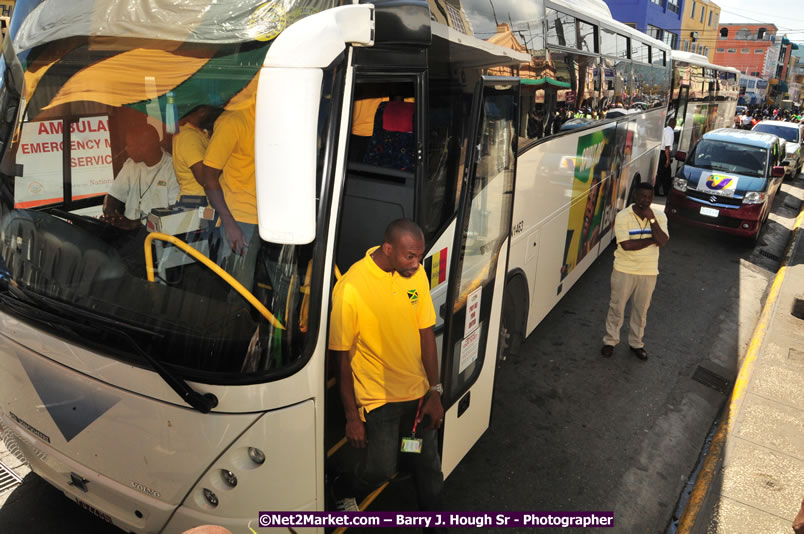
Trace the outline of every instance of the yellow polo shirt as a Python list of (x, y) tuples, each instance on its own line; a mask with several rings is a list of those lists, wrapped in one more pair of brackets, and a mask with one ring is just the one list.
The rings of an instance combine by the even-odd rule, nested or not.
[(253, 105), (245, 109), (226, 111), (216, 120), (213, 131), (204, 159), (204, 165), (221, 170), (222, 176), (220, 182), (226, 204), (235, 219), (240, 223), (257, 224), (256, 193), (254, 151), (255, 106)]
[[(649, 220), (638, 217), (633, 211), (633, 204), (617, 213), (614, 226), (615, 235), (618, 245), (615, 251), (614, 269), (623, 273), (639, 275), (658, 275), (659, 247), (655, 244), (639, 250), (624, 250), (620, 244), (621, 242), (633, 239), (649, 239), (653, 237)], [(654, 210), (653, 213), (660, 228), (669, 236), (666, 215), (661, 211)]]
[(420, 398), (427, 393), (429, 385), (422, 361), (419, 330), (433, 326), (436, 318), (426, 274), (421, 266), (413, 277), (405, 278), (397, 273), (391, 274), (383, 271), (370, 256), (378, 247), (368, 250), (365, 257), (354, 264), (338, 282), (333, 290), (329, 340), (329, 350), (349, 351), (356, 399), (361, 419), (368, 412), (389, 402), (401, 402)]
[(172, 142), (172, 151), (174, 170), (180, 189), (180, 195), (205, 195), (204, 188), (195, 178), (190, 167), (195, 164), (203, 161), (210, 138), (206, 132), (189, 123), (181, 124), (179, 133), (174, 136)]

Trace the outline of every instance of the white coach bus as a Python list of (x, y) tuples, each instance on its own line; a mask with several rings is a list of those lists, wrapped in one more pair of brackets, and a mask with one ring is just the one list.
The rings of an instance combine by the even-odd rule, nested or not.
[(511, 249), (502, 317), (507, 345), (504, 350), (513, 352), (612, 241), (614, 215), (625, 206), (635, 183), (654, 181), (670, 88), (670, 49), (667, 45), (614, 20), (603, 0), (551, 0), (523, 2), (490, 2), (478, 0), (463, 4), (476, 36), (530, 55), (530, 61), (518, 66), (493, 69), (496, 73), (517, 73), (521, 78), (519, 143)]
[[(329, 0), (248, 1), (18, 0), (0, 61), (0, 425), (4, 444), (36, 473), (86, 509), (127, 532), (180, 532), (197, 525), (215, 523), (243, 533), (261, 510), (326, 510), (326, 473), (348, 468), (348, 447), (341, 447), (343, 412), (328, 382), (326, 354), (329, 300), (335, 270), (344, 270), (381, 239), (386, 223), (403, 216), (414, 218), (425, 231), (428, 247), (425, 262), (438, 314), (437, 332), (446, 413), (440, 441), (444, 472), (447, 476), (488, 427), (512, 215), (520, 99), (518, 76), (500, 76), (497, 69), (529, 63), (530, 55), (474, 36), (461, 6), (421, 0), (394, 0), (336, 6)], [(256, 171), (255, 196), (260, 239), (248, 247), (254, 267), (245, 285), (221, 268), (209, 238), (215, 218), (200, 200), (153, 209), (140, 229), (122, 230), (98, 219), (106, 193), (128, 159), (127, 134), (147, 124), (156, 129), (165, 152), (181, 118), (201, 104), (241, 113), (246, 125), (239, 135), (252, 134), (246, 118), (252, 113)]]
[[(707, 132), (719, 128), (733, 127), (740, 86), (740, 71), (734, 68), (710, 63), (707, 57), (689, 52), (672, 51), (672, 85), (669, 115), (676, 118), (674, 150), (689, 153), (697, 141)], [(682, 163), (673, 161), (673, 174)]]

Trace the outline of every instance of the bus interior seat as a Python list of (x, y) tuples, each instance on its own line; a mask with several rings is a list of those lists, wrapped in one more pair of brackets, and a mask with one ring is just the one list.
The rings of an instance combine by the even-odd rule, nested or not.
[(412, 102), (388, 101), (380, 104), (375, 115), (373, 132), (363, 159), (363, 163), (404, 171), (412, 171), (414, 164), (414, 145), (413, 118), (416, 104)]

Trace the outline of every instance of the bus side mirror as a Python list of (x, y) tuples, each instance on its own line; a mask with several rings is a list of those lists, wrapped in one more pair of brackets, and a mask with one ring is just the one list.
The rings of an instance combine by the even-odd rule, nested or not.
[(675, 159), (678, 161), (683, 162), (686, 160), (686, 152), (681, 151), (677, 151), (675, 155)]
[(316, 231), (317, 129), (323, 70), (316, 68), (274, 68), (262, 68), (257, 91), (255, 131), (255, 164), (257, 209), (260, 237), (266, 241), (283, 244), (306, 244), (313, 241)]
[(322, 94), (323, 69), (331, 65), (345, 51), (346, 45), (373, 46), (375, 33), (374, 6), (365, 4), (336, 7), (305, 17), (288, 27), (275, 39), (267, 53), (259, 77), (256, 102), (255, 146), (256, 195), (260, 238), (278, 244), (306, 244), (312, 242), (316, 233), (316, 197), (319, 107)]

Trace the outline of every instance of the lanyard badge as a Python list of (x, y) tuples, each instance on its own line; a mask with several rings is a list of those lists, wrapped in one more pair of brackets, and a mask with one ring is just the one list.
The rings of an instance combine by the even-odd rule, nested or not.
[(423, 440), (420, 438), (416, 438), (416, 430), (423, 401), (423, 397), (419, 401), (413, 427), (411, 437), (402, 437), (400, 452), (421, 454), (422, 450)]

